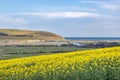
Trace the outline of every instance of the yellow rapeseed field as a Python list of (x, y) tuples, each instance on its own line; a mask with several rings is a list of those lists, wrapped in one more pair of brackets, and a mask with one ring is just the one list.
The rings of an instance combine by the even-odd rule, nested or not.
[(114, 47), (112, 48), (106, 48), (102, 49), (90, 50), (80, 51), (72, 52), (57, 54), (46, 55), (40, 56), (36, 56), (32, 57), (22, 58), (7, 60), (0, 60), (0, 80), (120, 80), (120, 47)]

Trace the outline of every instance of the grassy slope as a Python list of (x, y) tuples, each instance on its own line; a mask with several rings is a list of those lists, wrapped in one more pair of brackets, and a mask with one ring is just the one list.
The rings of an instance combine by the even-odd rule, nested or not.
[(66, 54), (57, 54), (47, 55), (32, 57), (16, 59), (6, 60), (1, 60), (0, 63), (0, 80), (39, 80), (120, 80), (120, 47), (112, 47), (114, 48), (110, 48), (91, 50), (81, 51), (65, 53)]
[[(60, 40), (64, 39), (60, 36), (50, 32), (38, 31), (24, 30), (10, 29), (0, 29), (0, 33), (4, 33), (9, 35), (7, 36), (0, 36), (0, 39), (34, 39), (47, 40)], [(24, 35), (21, 37), (17, 37), (17, 36), (21, 35), (19, 36)]]
[(50, 46), (52, 47), (0, 47), (0, 51), (1, 57), (0, 55), (0, 60), (4, 59), (8, 59), (17, 58), (29, 56), (38, 55), (52, 54), (58, 52), (58, 51), (61, 52), (67, 52), (79, 50), (86, 50), (91, 48), (85, 48), (71, 47), (56, 47), (52, 46), (54, 47)]

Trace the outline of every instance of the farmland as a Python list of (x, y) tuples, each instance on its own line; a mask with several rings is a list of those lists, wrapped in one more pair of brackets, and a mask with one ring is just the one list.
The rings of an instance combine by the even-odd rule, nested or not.
[(55, 54), (46, 55), (36, 56), (31, 57), (21, 58), (6, 60), (0, 60), (0, 80), (120, 80), (120, 47), (113, 47), (111, 48), (107, 48), (90, 50), (80, 51), (71, 52)]
[(20, 47), (15, 47), (17, 46), (13, 47), (15, 46), (11, 47), (13, 46), (9, 47), (0, 47), (0, 60), (1, 60), (5, 59), (3, 60), (8, 59), (17, 58), (24, 57), (33, 56), (42, 55), (46, 55), (55, 53), (62, 52), (62, 53), (65, 52), (70, 52), (80, 50), (84, 50), (93, 49), (91, 48), (84, 48), (72, 47), (68, 47), (54, 46), (43, 46), (45, 47), (39, 46), (32, 46), (22, 47), (24, 46)]

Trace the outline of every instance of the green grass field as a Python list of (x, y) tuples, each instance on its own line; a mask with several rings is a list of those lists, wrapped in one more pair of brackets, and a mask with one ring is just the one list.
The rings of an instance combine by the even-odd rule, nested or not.
[(41, 55), (52, 54), (50, 53), (54, 54), (53, 53), (65, 52), (69, 52), (73, 51), (82, 50), (91, 49), (89, 48), (85, 48), (71, 47), (61, 47), (53, 46), (55, 47), (51, 46), (49, 47), (0, 47), (0, 57), (1, 61), (3, 59), (9, 59), (14, 58), (25, 57), (30, 56)]

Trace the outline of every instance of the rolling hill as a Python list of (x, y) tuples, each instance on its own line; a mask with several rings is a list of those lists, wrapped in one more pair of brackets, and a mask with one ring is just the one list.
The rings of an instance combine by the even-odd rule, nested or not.
[(50, 32), (40, 31), (25, 30), (11, 29), (0, 29), (0, 39), (24, 39), (37, 40), (63, 40), (63, 36), (62, 38), (61, 36)]

